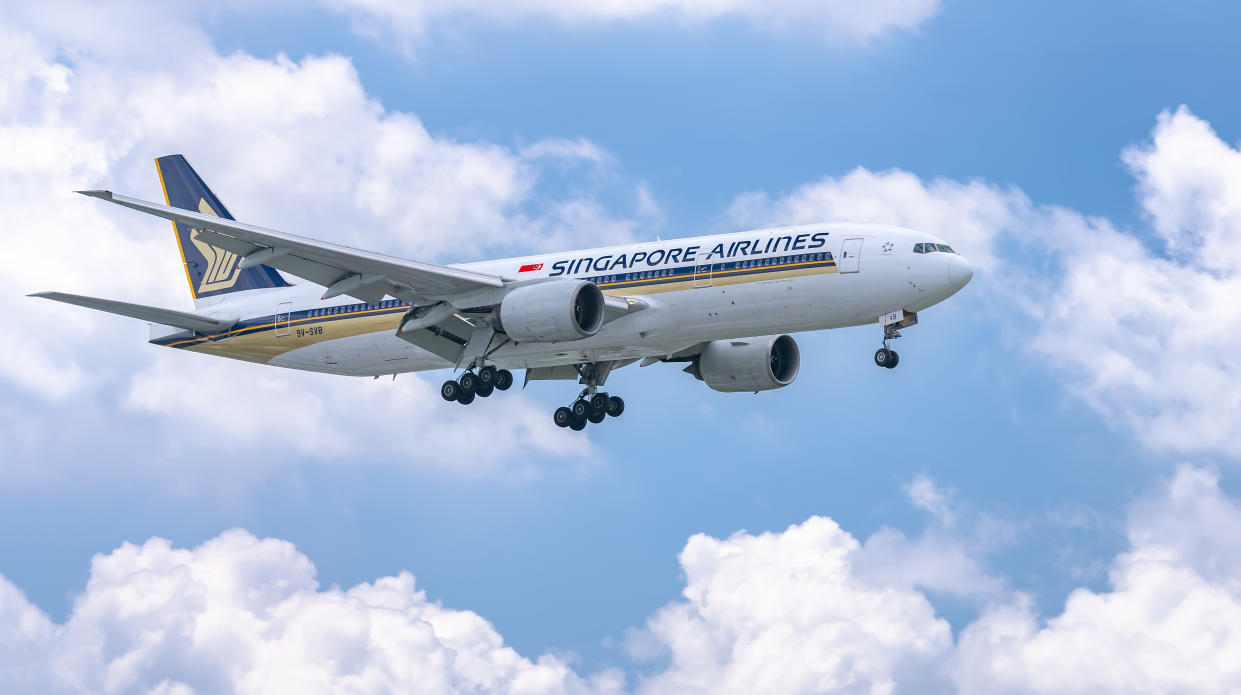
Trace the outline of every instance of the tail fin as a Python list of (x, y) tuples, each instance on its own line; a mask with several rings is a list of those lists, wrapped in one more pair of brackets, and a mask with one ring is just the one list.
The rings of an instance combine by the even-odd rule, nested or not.
[[(196, 302), (201, 299), (246, 290), (289, 286), (277, 271), (264, 264), (245, 269), (240, 268), (237, 254), (212, 246), (198, 239), (198, 230), (183, 223), (173, 222), (174, 228), (192, 294)], [(167, 205), (229, 219), (235, 219), (181, 154), (159, 157), (155, 161)]]

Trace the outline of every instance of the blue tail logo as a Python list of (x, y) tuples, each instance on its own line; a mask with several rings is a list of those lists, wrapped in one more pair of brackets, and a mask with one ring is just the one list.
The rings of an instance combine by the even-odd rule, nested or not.
[[(174, 227), (191, 291), (195, 300), (237, 291), (289, 286), (277, 271), (265, 264), (241, 270), (237, 254), (211, 245), (199, 239), (200, 230), (183, 223), (174, 222)], [(181, 154), (156, 158), (157, 171), (169, 206), (190, 210), (227, 219), (235, 219)]]

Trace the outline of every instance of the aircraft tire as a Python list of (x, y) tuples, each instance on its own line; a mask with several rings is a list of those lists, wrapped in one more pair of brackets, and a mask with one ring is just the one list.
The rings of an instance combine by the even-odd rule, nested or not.
[(593, 411), (586, 417), (589, 422), (597, 424), (602, 422), (606, 417), (606, 411)]
[(592, 413), (605, 414), (609, 404), (609, 398), (607, 394), (603, 393), (596, 393), (589, 399), (589, 403)]
[(619, 417), (624, 411), (624, 400), (616, 396), (611, 396), (608, 400), (607, 414), (613, 417)]
[(457, 400), (461, 390), (459, 383), (454, 380), (448, 380), (441, 385), (440, 394), (445, 401), (455, 401)]
[(576, 419), (584, 419), (591, 411), (590, 404), (586, 401), (582, 399), (579, 399), (572, 404), (571, 409), (572, 413)]
[(582, 419), (573, 419), (568, 426), (571, 430), (580, 431), (584, 429), (586, 425), (586, 420)]
[(874, 356), (874, 361), (877, 366), (888, 368), (888, 363), (892, 361), (893, 351), (885, 347), (877, 350)]
[(479, 382), (478, 376), (471, 372), (465, 372), (458, 379), (461, 389), (466, 392), (473, 394), (478, 390)]
[(493, 394), (494, 388), (494, 383), (485, 385), (480, 384), (477, 388), (475, 392), (478, 396), (484, 398), (488, 397)]
[(475, 400), (475, 392), (462, 390), (460, 395), (458, 397), (458, 402), (464, 405), (468, 405)]
[(514, 381), (512, 373), (508, 370), (502, 369), (497, 371), (495, 383), (495, 388), (501, 391), (505, 391), (512, 386)]
[(889, 363), (885, 366), (890, 369), (894, 369), (898, 365), (899, 361), (899, 354), (895, 351), (890, 350), (891, 356)]
[(494, 386), (498, 369), (493, 366), (488, 365), (483, 367), (478, 371), (477, 375), (479, 382), (480, 389), (486, 386)]
[(572, 412), (569, 408), (561, 406), (555, 410), (553, 416), (553, 420), (558, 427), (568, 427), (574, 420)]

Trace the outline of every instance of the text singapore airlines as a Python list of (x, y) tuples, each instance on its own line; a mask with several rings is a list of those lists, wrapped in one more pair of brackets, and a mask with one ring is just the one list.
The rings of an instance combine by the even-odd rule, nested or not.
[[(33, 295), (149, 321), (152, 343), (288, 368), (355, 376), (372, 376), (449, 368), (465, 370), (440, 388), (443, 399), (465, 404), (513, 385), (512, 369), (525, 369), (525, 380), (573, 380), (584, 386), (576, 400), (553, 413), (556, 424), (578, 430), (623, 412), (624, 400), (600, 390), (614, 370), (635, 363), (677, 362), (712, 389), (725, 392), (755, 392), (788, 386), (799, 373), (800, 353), (790, 333), (879, 323), (884, 333), (874, 363), (892, 369), (899, 361), (890, 341), (918, 321), (918, 312), (951, 297), (972, 279), (972, 266), (938, 237), (908, 229), (851, 223), (814, 224), (463, 264), (436, 265), (368, 252), (237, 222), (180, 154), (156, 159), (166, 206), (97, 190), (82, 193), (172, 221), (195, 305), (194, 313), (56, 292)], [(306, 284), (289, 284), (283, 273), (307, 280)]]

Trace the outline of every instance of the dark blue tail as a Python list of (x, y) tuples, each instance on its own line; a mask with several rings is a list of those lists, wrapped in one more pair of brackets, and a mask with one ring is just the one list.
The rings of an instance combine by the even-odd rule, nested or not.
[[(184, 223), (174, 222), (176, 236), (194, 300), (245, 290), (289, 286), (275, 269), (263, 265), (241, 270), (237, 254), (210, 245), (198, 239), (198, 230)], [(167, 205), (228, 219), (235, 219), (193, 169), (181, 154), (163, 156), (155, 160)]]

